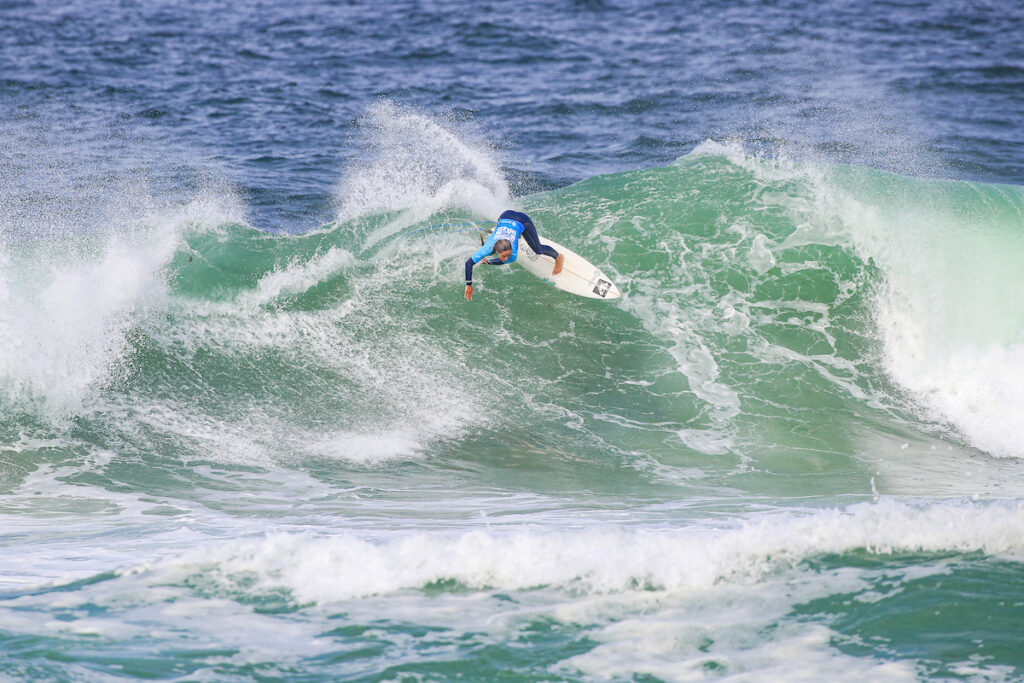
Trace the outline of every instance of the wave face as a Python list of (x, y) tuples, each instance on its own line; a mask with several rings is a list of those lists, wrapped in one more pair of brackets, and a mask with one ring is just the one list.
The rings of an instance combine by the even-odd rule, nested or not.
[[(856, 166), (805, 163), (748, 153), (739, 145), (708, 142), (669, 166), (604, 175), (519, 200), (545, 234), (587, 256), (617, 281), (625, 296), (614, 304), (571, 298), (516, 268), (480, 268), (474, 302), (462, 300), (462, 264), (476, 243), (476, 228), (511, 203), (508, 183), (487, 147), (469, 142), (450, 125), (386, 103), (371, 109), (361, 124), (366, 155), (338, 184), (337, 220), (304, 234), (272, 234), (250, 227), (236, 197), (213, 190), (161, 204), (142, 191), (74, 228), (6, 234), (0, 253), (0, 417), (3, 512), (32, 567), (3, 565), (0, 641), (16, 675), (84, 676), (84, 657), (105, 673), (239, 678), (302, 671), (313, 678), (478, 675), (571, 680), (745, 676), (798, 680), (913, 680), (922, 676), (1015, 676), (1024, 666), (1008, 625), (1022, 550), (1020, 487), (1023, 298), (1013, 290), (1024, 259), (1024, 190), (1018, 187), (908, 178)], [(979, 660), (955, 624), (994, 620), (977, 634), (992, 653)], [(9, 203), (24, 225), (55, 223), (21, 200)], [(78, 543), (39, 533), (57, 523)]]
[[(311, 450), (329, 425), (328, 451), (355, 461), (418, 453), (457, 435), (528, 424), (628, 454), (636, 437), (654, 458), (726, 456), (759, 462), (805, 454), (782, 469), (828, 457), (869, 457), (887, 440), (982, 451), (997, 457), (1024, 457), (1015, 409), (1021, 400), (1023, 299), (1012, 290), (1024, 257), (1019, 227), (1024, 208), (1020, 187), (910, 179), (858, 167), (798, 164), (746, 154), (739, 147), (707, 143), (672, 166), (603, 176), (530, 198), (523, 204), (546, 233), (588, 256), (620, 282), (627, 294), (620, 306), (597, 307), (559, 295), (515, 268), (481, 272), (481, 301), (468, 304), (460, 299), (461, 262), (476, 236), (462, 228), (507, 206), (508, 188), (484, 152), (424, 128), (439, 125), (417, 114), (381, 107), (371, 129), (436, 141), (416, 166), (429, 181), (411, 186), (393, 169), (410, 167), (410, 155), (381, 154), (342, 186), (346, 197), (360, 195), (372, 183), (391, 208), (356, 211), (343, 203), (338, 221), (305, 235), (269, 234), (214, 216), (200, 202), (140, 219), (141, 226), (102, 237), (72, 233), (53, 240), (8, 241), (3, 251), (3, 396), (13, 414), (101, 421), (117, 405), (117, 429), (124, 429), (122, 410), (147, 420), (160, 411), (175, 425), (216, 421), (251, 424), (261, 453), (284, 441)], [(380, 434), (392, 434), (391, 446), (378, 451)]]

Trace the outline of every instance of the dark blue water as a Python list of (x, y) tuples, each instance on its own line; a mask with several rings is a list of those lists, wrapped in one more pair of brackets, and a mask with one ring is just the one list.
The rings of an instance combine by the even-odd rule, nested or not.
[(13, 122), (38, 128), (36, 135), (82, 160), (80, 174), (117, 159), (132, 167), (164, 166), (155, 175), (186, 183), (189, 169), (214, 170), (242, 191), (262, 228), (295, 231), (319, 225), (331, 216), (332, 191), (347, 165), (361, 153), (353, 128), (368, 106), (382, 97), (448, 119), (495, 147), (518, 192), (561, 186), (599, 173), (666, 164), (705, 140), (735, 138), (770, 151), (787, 150), (912, 174), (1024, 183), (1024, 43), (1024, 7), (1016, 3), (904, 2), (748, 2), (730, 3), (652, 2), (492, 3), (432, 2), (359, 3), (103, 2), (5, 2), (0, 8), (0, 111), (8, 136)]

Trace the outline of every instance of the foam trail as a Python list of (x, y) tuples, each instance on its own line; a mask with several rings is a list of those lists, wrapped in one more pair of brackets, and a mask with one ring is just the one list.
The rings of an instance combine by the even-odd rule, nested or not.
[(734, 389), (719, 381), (720, 371), (713, 355), (691, 322), (683, 317), (681, 305), (671, 302), (664, 293), (660, 299), (655, 295), (631, 296), (623, 305), (638, 316), (648, 331), (673, 342), (670, 353), (676, 362), (678, 371), (686, 376), (693, 393), (712, 408), (713, 415), (719, 420), (726, 421), (740, 412), (740, 399)]
[(285, 295), (301, 294), (343, 269), (350, 267), (355, 260), (351, 252), (333, 246), (327, 252), (304, 263), (297, 263), (289, 267), (275, 270), (260, 278), (255, 292), (243, 294), (243, 299), (256, 304), (265, 304)]

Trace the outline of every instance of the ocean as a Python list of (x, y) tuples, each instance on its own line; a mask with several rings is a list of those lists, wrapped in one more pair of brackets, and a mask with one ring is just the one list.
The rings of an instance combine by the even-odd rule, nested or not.
[[(183, 2), (3, 0), (0, 4), (0, 681), (1024, 681), (1024, 5), (986, 2), (579, 0), (575, 2)], [(615, 280), (624, 296), (615, 302), (574, 298), (515, 266), (476, 268), (474, 301), (463, 299), (463, 264), (486, 226), (508, 207), (529, 212), (541, 234), (585, 256)]]

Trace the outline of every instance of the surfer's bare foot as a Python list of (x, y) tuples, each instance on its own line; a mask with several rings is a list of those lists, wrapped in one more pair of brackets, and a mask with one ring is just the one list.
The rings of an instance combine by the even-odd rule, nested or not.
[(554, 267), (552, 273), (554, 276), (560, 273), (562, 269), (564, 261), (564, 254), (559, 254), (556, 258)]

